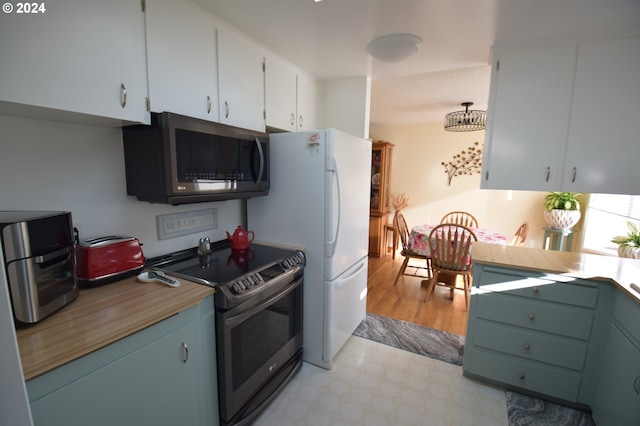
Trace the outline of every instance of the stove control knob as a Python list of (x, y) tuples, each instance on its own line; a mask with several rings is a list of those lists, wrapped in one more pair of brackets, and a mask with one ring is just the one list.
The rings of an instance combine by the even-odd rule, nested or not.
[(241, 284), (237, 282), (236, 282), (232, 285), (231, 290), (236, 294), (241, 294), (244, 290), (243, 286), (241, 286)]

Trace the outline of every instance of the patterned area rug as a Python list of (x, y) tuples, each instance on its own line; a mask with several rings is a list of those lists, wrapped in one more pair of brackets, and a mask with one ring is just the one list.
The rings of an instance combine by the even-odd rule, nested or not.
[[(365, 319), (354, 332), (354, 335), (404, 350), (457, 365), (462, 365), (462, 360), (465, 337), (458, 335), (424, 327), (419, 325), (374, 314), (367, 314)], [(505, 391), (507, 410), (510, 426), (596, 426), (589, 412), (572, 409), (511, 391)]]
[(352, 334), (400, 349), (457, 365), (462, 365), (462, 358), (465, 338), (462, 336), (438, 330), (427, 328), (419, 325), (374, 314), (367, 314), (366, 318)]

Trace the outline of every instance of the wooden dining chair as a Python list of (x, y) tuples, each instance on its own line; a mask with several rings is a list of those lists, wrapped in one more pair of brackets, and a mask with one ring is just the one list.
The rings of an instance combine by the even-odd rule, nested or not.
[(440, 223), (443, 224), (447, 223), (460, 225), (471, 228), (478, 228), (478, 222), (476, 218), (471, 214), (467, 212), (461, 211), (452, 211), (443, 216)]
[[(432, 278), (432, 274), (430, 258), (424, 255), (418, 253), (410, 249), (408, 245), (409, 241), (409, 231), (404, 217), (401, 213), (397, 213), (394, 215), (393, 224), (398, 230), (402, 246), (402, 250), (401, 254), (404, 258), (403, 262), (397, 274), (394, 283), (394, 287), (401, 275), (408, 275), (417, 276), (417, 272), (420, 270), (426, 270), (428, 279)], [(411, 259), (417, 259), (425, 262), (425, 266), (418, 266), (412, 265), (411, 267), (416, 269), (415, 274), (406, 274), (405, 271)]]
[(528, 235), (529, 230), (529, 226), (528, 222), (523, 222), (520, 226), (515, 233), (513, 237), (509, 243), (509, 246), (522, 246), (526, 239)]
[(469, 227), (453, 224), (440, 224), (431, 231), (429, 238), (432, 274), (427, 290), (424, 301), (426, 302), (431, 294), (434, 290), (436, 285), (444, 286), (450, 288), (450, 298), (453, 299), (456, 281), (455, 279), (450, 282), (439, 282), (438, 277), (441, 272), (455, 277), (459, 275), (463, 277), (466, 306), (468, 310), (471, 287), (472, 271), (471, 248), (472, 243), (478, 239), (476, 235)]

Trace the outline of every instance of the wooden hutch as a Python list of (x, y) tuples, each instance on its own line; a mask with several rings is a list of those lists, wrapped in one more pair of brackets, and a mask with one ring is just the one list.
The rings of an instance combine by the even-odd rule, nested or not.
[(371, 182), (370, 201), (369, 249), (369, 256), (380, 257), (385, 253), (384, 240), (385, 226), (388, 223), (390, 211), (390, 181), (392, 152), (394, 144), (382, 141), (377, 141), (372, 144)]

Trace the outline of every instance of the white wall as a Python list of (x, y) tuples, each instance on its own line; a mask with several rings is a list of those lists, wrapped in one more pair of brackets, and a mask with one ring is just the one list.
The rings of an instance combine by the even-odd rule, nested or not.
[(368, 76), (328, 80), (323, 82), (323, 127), (328, 128), (335, 128), (356, 136), (365, 138), (369, 138), (370, 99), (371, 91), (371, 81)]
[[(241, 222), (241, 201), (237, 200), (213, 203), (201, 203), (182, 206), (175, 206), (142, 202), (126, 194), (123, 145), (120, 128), (104, 128), (57, 122), (0, 116), (0, 183), (0, 210), (58, 210), (71, 211), (74, 225), (78, 226), (81, 238), (111, 235), (128, 235), (138, 237), (142, 243), (145, 256), (150, 257), (195, 246), (200, 237), (208, 236), (214, 241), (226, 238), (224, 231), (233, 231)], [(217, 208), (218, 229), (160, 241), (157, 237), (156, 222), (157, 215), (212, 208)]]
[(508, 191), (488, 190), (480, 190), (480, 174), (458, 176), (453, 178), (450, 187), (447, 183), (448, 177), (441, 163), (450, 161), (477, 141), (481, 147), (484, 142), (484, 131), (466, 132), (445, 132), (442, 123), (426, 124), (398, 126), (372, 126), (370, 132), (372, 139), (388, 141), (395, 144), (392, 156), (391, 181), (391, 194), (406, 193), (409, 197), (409, 207), (403, 211), (409, 225), (438, 223), (443, 215), (449, 211), (464, 210), (473, 214), (478, 220), (481, 227), (498, 231), (511, 238), (520, 224), (525, 221), (529, 222), (531, 228), (525, 246), (542, 248), (545, 224), (542, 214), (544, 193), (528, 191), (513, 191), (510, 200)]

